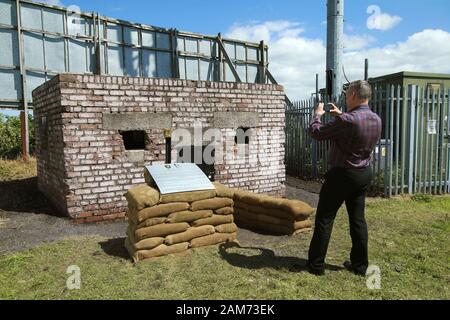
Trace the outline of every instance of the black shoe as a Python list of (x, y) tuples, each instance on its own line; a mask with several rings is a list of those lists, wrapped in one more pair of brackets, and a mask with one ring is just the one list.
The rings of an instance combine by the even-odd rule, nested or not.
[(364, 277), (366, 275), (365, 272), (362, 272), (358, 271), (355, 269), (350, 261), (345, 261), (343, 264), (344, 267), (349, 271), (355, 274), (356, 275)]
[(325, 271), (323, 269), (319, 269), (312, 267), (308, 262), (307, 267), (308, 272), (314, 275), (319, 276), (323, 276), (325, 275)]

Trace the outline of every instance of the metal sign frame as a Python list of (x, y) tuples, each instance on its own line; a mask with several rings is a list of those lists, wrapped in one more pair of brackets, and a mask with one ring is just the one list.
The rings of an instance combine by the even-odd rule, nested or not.
[(214, 186), (208, 178), (198, 166), (194, 163), (172, 163), (170, 164), (153, 165), (145, 167), (157, 185), (161, 194), (206, 190), (215, 190)]

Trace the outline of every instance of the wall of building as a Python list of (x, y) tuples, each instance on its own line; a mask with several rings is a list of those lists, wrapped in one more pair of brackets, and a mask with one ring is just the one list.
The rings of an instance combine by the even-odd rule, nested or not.
[[(116, 76), (91, 76), (72, 74), (61, 74), (33, 91), (36, 121), (38, 180), (40, 190), (56, 204), (58, 209), (80, 222), (123, 218), (126, 210), (126, 201), (123, 195), (133, 185), (144, 183), (143, 166), (166, 161), (164, 129), (192, 129), (195, 122), (201, 122), (204, 127), (218, 128), (223, 138), (233, 138), (238, 127), (249, 127), (253, 130), (248, 148), (250, 156), (257, 156), (257, 162), (253, 163), (240, 159), (229, 159), (215, 165), (215, 179), (231, 187), (236, 187), (277, 196), (284, 195), (285, 170), (284, 163), (285, 124), (283, 87), (275, 85), (213, 82), (165, 79), (136, 78)], [(147, 136), (145, 150), (126, 150), (119, 130), (144, 130)], [(172, 163), (177, 160), (177, 151), (172, 144)]]
[(410, 85), (416, 85), (424, 89), (430, 84), (443, 86), (446, 89), (450, 88), (450, 74), (419, 73), (421, 72), (401, 72), (399, 73), (391, 74), (370, 79), (371, 83), (381, 85), (383, 88), (388, 85), (397, 85), (402, 86), (406, 88)]
[(66, 194), (68, 193), (68, 186), (65, 181), (67, 173), (65, 165), (63, 128), (63, 114), (61, 108), (60, 83), (56, 77), (43, 85), (40, 90), (35, 92), (34, 101), (40, 107), (33, 110), (35, 130), (36, 155), (37, 159), (38, 183), (38, 187), (56, 207), (60, 211), (64, 213), (67, 212)]

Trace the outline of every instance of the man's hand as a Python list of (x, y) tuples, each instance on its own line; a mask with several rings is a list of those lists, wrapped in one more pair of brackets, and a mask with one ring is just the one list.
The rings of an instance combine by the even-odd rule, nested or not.
[(337, 106), (332, 103), (330, 103), (330, 114), (335, 117), (342, 115), (343, 113)]
[(323, 103), (319, 103), (315, 109), (315, 115), (320, 117), (324, 114), (325, 114), (324, 108), (324, 104)]

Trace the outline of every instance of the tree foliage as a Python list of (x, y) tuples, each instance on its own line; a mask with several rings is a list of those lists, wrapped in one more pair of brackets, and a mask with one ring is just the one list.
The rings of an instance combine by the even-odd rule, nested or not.
[[(0, 113), (0, 158), (14, 159), (21, 155), (21, 133), (20, 116), (7, 116)], [(35, 145), (33, 119), (32, 115), (28, 115), (29, 123), (29, 132), (30, 150), (30, 154), (34, 154)]]

